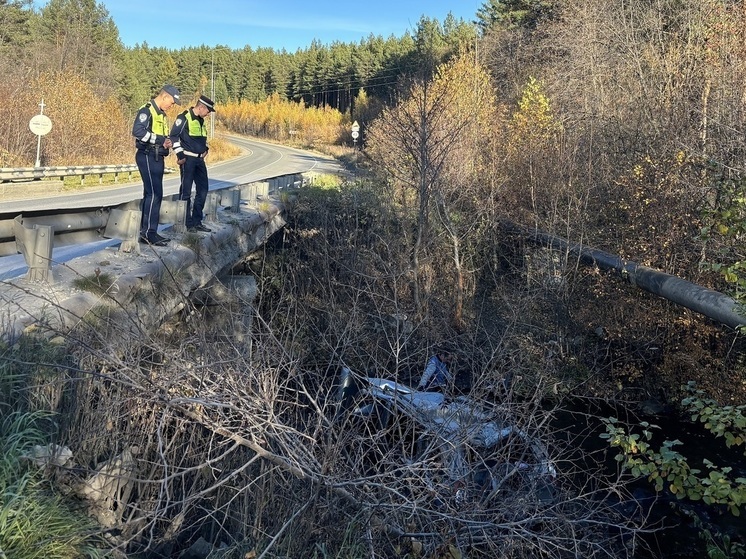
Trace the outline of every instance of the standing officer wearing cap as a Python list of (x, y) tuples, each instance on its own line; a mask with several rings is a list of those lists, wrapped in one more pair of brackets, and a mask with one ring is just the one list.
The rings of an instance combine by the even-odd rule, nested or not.
[[(212, 231), (202, 223), (203, 211), (207, 196), (209, 184), (205, 158), (208, 152), (207, 139), (207, 130), (204, 119), (210, 112), (214, 112), (214, 104), (212, 100), (202, 94), (195, 105), (177, 116), (171, 131), (171, 138), (181, 173), (180, 200), (187, 200), (186, 223), (188, 231), (194, 232), (198, 231), (207, 232)], [(192, 183), (194, 183), (196, 192), (193, 206), (190, 210)]]
[(140, 234), (140, 242), (158, 246), (165, 246), (170, 240), (161, 236), (157, 232), (161, 202), (163, 195), (163, 176), (165, 168), (164, 158), (169, 154), (169, 150), (172, 146), (165, 111), (180, 102), (179, 90), (172, 85), (165, 85), (156, 97), (141, 107), (136, 116), (132, 131), (137, 149), (136, 161), (143, 183), (142, 216)]

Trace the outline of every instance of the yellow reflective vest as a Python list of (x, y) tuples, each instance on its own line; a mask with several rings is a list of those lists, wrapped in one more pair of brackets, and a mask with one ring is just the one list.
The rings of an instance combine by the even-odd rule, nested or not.
[(151, 117), (151, 131), (157, 135), (168, 136), (169, 132), (167, 118), (165, 113), (159, 113), (153, 105), (153, 103), (147, 103), (140, 108), (142, 109), (148, 106)]
[(207, 128), (204, 123), (203, 119), (200, 123), (200, 120), (192, 115), (192, 111), (188, 110), (184, 115), (186, 119), (188, 126), (188, 135), (194, 138), (201, 137), (207, 138)]

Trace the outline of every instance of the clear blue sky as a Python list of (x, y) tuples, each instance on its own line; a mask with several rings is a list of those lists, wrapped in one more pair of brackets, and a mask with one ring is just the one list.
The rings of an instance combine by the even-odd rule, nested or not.
[[(253, 48), (266, 47), (292, 52), (309, 46), (315, 38), (325, 45), (334, 41), (357, 42), (371, 34), (384, 36), (402, 36), (406, 30), (413, 31), (422, 15), (437, 19), (442, 23), (450, 11), (456, 18), (472, 21), (484, 0), (351, 0), (334, 2), (326, 0), (185, 0), (170, 2), (138, 2), (134, 0), (98, 0), (105, 6), (118, 28), (122, 42), (128, 47), (145, 42), (150, 46), (175, 48), (204, 45), (210, 46), (223, 45), (236, 49), (248, 45)], [(46, 5), (46, 0), (35, 0), (36, 7)]]

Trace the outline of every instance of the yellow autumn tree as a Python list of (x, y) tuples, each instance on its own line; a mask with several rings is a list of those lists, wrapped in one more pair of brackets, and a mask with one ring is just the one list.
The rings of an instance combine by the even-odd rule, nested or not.
[[(489, 181), (481, 182), (490, 151), (484, 149), (494, 137), (490, 129), (499, 118), (488, 73), (475, 62), (473, 56), (465, 54), (438, 68), (433, 79), (418, 79), (402, 84), (401, 97), (395, 106), (385, 108), (368, 130), (366, 151), (378, 171), (393, 188), (392, 195), (410, 215), (414, 224), (412, 238), (402, 240), (411, 256), (410, 267), (412, 301), (417, 316), (425, 316), (426, 306), (438, 295), (451, 302), (451, 323), (457, 327), (461, 325), (465, 298), (469, 288), (469, 259), (473, 247), (467, 246), (466, 237), (480, 220), (476, 216), (488, 205), (480, 188)], [(453, 282), (443, 282), (444, 270), (453, 270)]]
[(263, 101), (255, 103), (244, 100), (237, 102), (230, 102), (221, 107), (221, 122), (230, 131), (283, 141), (294, 141), (307, 145), (313, 145), (317, 143), (330, 144), (338, 142), (345, 126), (345, 117), (339, 111), (326, 107), (306, 107), (302, 101), (295, 102), (283, 99), (279, 94), (274, 94)]
[(28, 98), (35, 96), (44, 101), (44, 113), (53, 121), (52, 131), (42, 139), (42, 165), (79, 165), (128, 163), (133, 162), (133, 154), (130, 116), (123, 113), (119, 101), (113, 97), (102, 97), (95, 92), (91, 85), (81, 77), (72, 73), (61, 72), (52, 74), (43, 74), (31, 82), (24, 94)]
[(543, 83), (531, 76), (523, 91), (516, 110), (513, 115), (510, 128), (511, 136), (509, 144), (513, 151), (520, 151), (529, 146), (543, 147), (561, 128), (555, 119), (550, 106), (550, 100), (545, 92)]
[(543, 83), (532, 76), (526, 84), (508, 125), (505, 153), (507, 182), (505, 204), (510, 216), (520, 223), (531, 223), (545, 230), (552, 230), (558, 220), (562, 219), (568, 204), (579, 205), (577, 201), (571, 201), (577, 196), (572, 191), (572, 184), (564, 180), (566, 173), (562, 170), (567, 164), (563, 146), (564, 138), (562, 125), (553, 112), (550, 100)]
[(495, 89), (487, 70), (476, 62), (470, 53), (466, 53), (437, 68), (432, 86), (436, 94), (441, 91), (449, 101), (444, 109), (449, 118), (445, 129), (448, 136), (453, 136), (455, 140), (449, 147), (434, 194), (437, 214), (450, 257), (441, 269), (453, 271), (453, 282), (448, 298), (453, 301), (451, 324), (460, 328), (466, 323), (464, 316), (467, 301), (474, 289), (474, 271), (479, 269), (478, 246), (490, 227), (483, 225), (495, 222), (490, 212), (499, 200), (502, 172), (499, 151), (505, 117), (495, 99)]

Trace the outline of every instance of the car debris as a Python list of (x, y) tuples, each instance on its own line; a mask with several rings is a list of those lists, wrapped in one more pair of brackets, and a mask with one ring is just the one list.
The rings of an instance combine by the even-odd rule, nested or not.
[(439, 465), (439, 470), (448, 481), (447, 486), (453, 489), (450, 496), (460, 505), (470, 502), (478, 502), (484, 505), (492, 503), (505, 491), (521, 491), (532, 496), (540, 504), (550, 504), (554, 498), (553, 482), (557, 479), (557, 470), (543, 441), (512, 422), (504, 408), (488, 405), (468, 396), (449, 398), (442, 393), (418, 391), (393, 380), (356, 374), (346, 365), (341, 369), (338, 399), (347, 413), (362, 419), (378, 433), (396, 426), (395, 433), (410, 433), (413, 452), (408, 459), (412, 465), (416, 462)]

